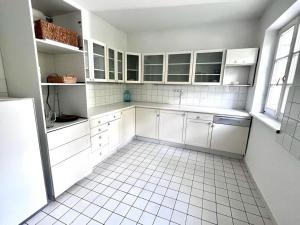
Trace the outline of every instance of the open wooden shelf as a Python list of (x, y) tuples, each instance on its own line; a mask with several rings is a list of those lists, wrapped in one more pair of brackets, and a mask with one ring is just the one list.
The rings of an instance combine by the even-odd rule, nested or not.
[(42, 86), (83, 86), (87, 83), (76, 83), (72, 84), (66, 83), (41, 83)]

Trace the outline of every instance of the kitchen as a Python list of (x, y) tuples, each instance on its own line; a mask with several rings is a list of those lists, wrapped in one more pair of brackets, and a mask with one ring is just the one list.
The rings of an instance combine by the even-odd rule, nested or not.
[(15, 1), (2, 0), (0, 10), (0, 103), (1, 177), (3, 184), (0, 224), (217, 224), (286, 225), (299, 223), (299, 202), (300, 116), (300, 100), (298, 55), (300, 50), (299, 14), (300, 2), (272, 0), (242, 2), (238, 0), (212, 1), (136, 2), (80, 0), (37, 0)]

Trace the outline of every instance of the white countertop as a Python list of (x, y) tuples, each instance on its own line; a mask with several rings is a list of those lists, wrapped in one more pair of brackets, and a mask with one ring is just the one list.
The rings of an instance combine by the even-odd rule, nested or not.
[(249, 113), (243, 110), (227, 109), (218, 108), (190, 106), (178, 105), (162, 104), (158, 103), (136, 102), (124, 103), (126, 102), (119, 102), (121, 103), (109, 104), (111, 105), (106, 105), (90, 108), (88, 112), (89, 112), (89, 116), (90, 118), (94, 117), (98, 117), (100, 115), (113, 112), (122, 110), (127, 108), (138, 107), (152, 108), (156, 109), (167, 110), (172, 110), (188, 112), (193, 112), (204, 113), (215, 114), (232, 116), (245, 117), (250, 117)]

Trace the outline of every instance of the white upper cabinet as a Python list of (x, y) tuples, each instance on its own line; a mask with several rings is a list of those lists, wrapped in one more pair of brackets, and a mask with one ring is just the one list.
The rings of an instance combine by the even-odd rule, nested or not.
[(167, 69), (165, 81), (165, 83), (172, 84), (189, 84), (191, 83), (192, 69), (192, 52), (176, 52), (174, 53), (167, 53), (166, 61)]
[(148, 54), (143, 54), (143, 82), (146, 83), (162, 83), (164, 82), (165, 68), (165, 54), (163, 53), (150, 53)]
[(122, 51), (117, 51), (116, 54), (117, 63), (116, 64), (117, 77), (116, 78), (117, 82), (122, 83), (124, 82), (124, 52)]
[(112, 48), (108, 48), (107, 53), (107, 63), (108, 73), (108, 77), (107, 81), (110, 82), (116, 82), (117, 77), (116, 62), (117, 62), (116, 55), (116, 50)]
[(227, 50), (226, 59), (226, 65), (255, 65), (257, 61), (258, 55), (258, 48), (246, 48), (244, 49), (231, 49)]
[(125, 58), (125, 77), (126, 83), (141, 83), (141, 54), (137, 53), (133, 53), (127, 52)]
[(106, 59), (105, 59), (107, 54), (106, 53), (106, 44), (94, 40), (91, 42), (92, 52), (92, 57), (90, 57), (93, 63), (92, 62), (93, 69), (92, 67), (91, 77), (92, 81), (107, 81), (107, 68)]
[(196, 51), (194, 54), (194, 62), (193, 75), (192, 84), (199, 85), (220, 85), (222, 80), (224, 59), (224, 51), (222, 50), (208, 50), (204, 51)]

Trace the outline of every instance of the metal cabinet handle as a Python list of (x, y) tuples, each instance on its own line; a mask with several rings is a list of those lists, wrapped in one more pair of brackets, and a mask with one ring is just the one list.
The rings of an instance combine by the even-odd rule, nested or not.
[(99, 140), (100, 139), (103, 137), (99, 136)]

